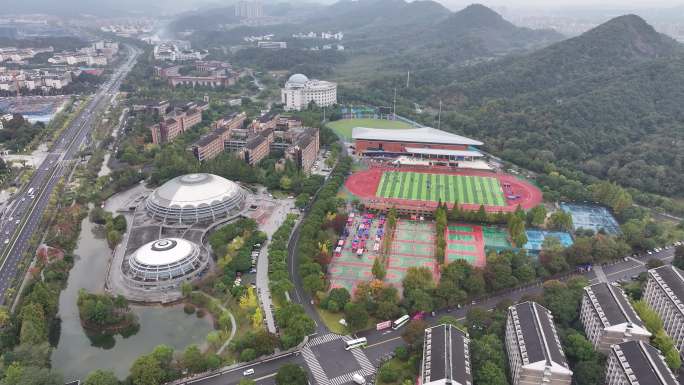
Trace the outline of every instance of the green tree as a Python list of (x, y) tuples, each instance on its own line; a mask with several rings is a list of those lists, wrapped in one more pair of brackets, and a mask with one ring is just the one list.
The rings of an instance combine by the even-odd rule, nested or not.
[(299, 365), (293, 364), (286, 364), (280, 367), (276, 375), (275, 381), (277, 385), (307, 385), (308, 381), (308, 377), (306, 371), (302, 369)]
[(600, 385), (605, 384), (604, 379), (605, 368), (602, 361), (597, 360), (591, 361), (582, 361), (577, 363), (573, 368), (573, 383), (580, 385)]
[(474, 377), (474, 381), (479, 384), (496, 385), (508, 385), (505, 372), (502, 368), (490, 361), (485, 361), (483, 365), (475, 368)]
[(373, 264), (372, 269), (372, 273), (375, 278), (379, 280), (384, 280), (384, 279), (386, 275), (386, 270), (379, 257), (376, 257)]
[(207, 368), (207, 364), (204, 356), (199, 349), (197, 345), (189, 345), (185, 350), (182, 357), (181, 361), (183, 366), (191, 373), (197, 373), (205, 371)]
[(526, 221), (529, 226), (540, 227), (544, 224), (546, 217), (547, 211), (545, 205), (540, 205), (533, 208), (527, 212), (527, 216)]
[(135, 385), (157, 385), (163, 382), (164, 378), (164, 373), (158, 361), (150, 355), (144, 355), (135, 360), (130, 370), (130, 380)]
[(184, 281), (181, 284), (181, 292), (183, 297), (188, 297), (192, 291), (193, 290), (192, 285), (190, 282)]
[(91, 372), (86, 378), (83, 385), (117, 385), (120, 383), (118, 379), (112, 371), (108, 371), (99, 369)]
[(680, 269), (684, 269), (684, 245), (679, 245), (681, 246), (676, 246), (674, 254), (674, 258), (672, 262), (672, 264), (676, 267)]
[(21, 321), (20, 340), (21, 344), (38, 344), (47, 341), (47, 324), (42, 306), (37, 303), (30, 303), (22, 306), (20, 314)]
[(352, 302), (348, 302), (344, 308), (345, 312), (345, 319), (347, 323), (348, 327), (352, 333), (359, 331), (365, 328), (368, 322), (369, 316), (364, 306)]
[(593, 360), (596, 354), (592, 344), (583, 335), (571, 329), (572, 330), (564, 339), (564, 350), (569, 360), (573, 362), (588, 361)]
[(408, 323), (402, 335), (402, 337), (407, 344), (413, 349), (419, 349), (422, 345), (424, 337), (424, 332), (428, 325), (425, 321), (421, 320), (413, 320)]

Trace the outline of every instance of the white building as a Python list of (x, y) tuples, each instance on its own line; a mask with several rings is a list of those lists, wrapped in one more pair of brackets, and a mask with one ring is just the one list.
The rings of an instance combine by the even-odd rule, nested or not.
[(314, 102), (319, 107), (331, 106), (337, 103), (337, 83), (318, 80), (309, 80), (304, 74), (294, 74), (289, 78), (281, 92), (281, 100), (284, 105), (285, 110), (300, 110), (306, 108), (310, 102)]
[(643, 298), (647, 303), (659, 316), (663, 322), (664, 331), (673, 339), (676, 348), (681, 354), (683, 350), (684, 340), (684, 272), (676, 267), (670, 265), (666, 265), (658, 268), (649, 270), (647, 283)]
[(553, 317), (549, 310), (534, 302), (525, 302), (509, 307), (505, 335), (505, 342), (508, 355), (512, 380), (512, 385), (570, 385), (573, 373), (569, 367), (553, 322)]
[(642, 341), (631, 341), (618, 344), (616, 344), (611, 347), (606, 368), (605, 385), (678, 385), (677, 381), (657, 349)]
[(584, 294), (582, 299), (580, 319), (585, 329), (585, 333), (596, 349), (605, 354), (609, 353), (612, 345), (628, 341), (637, 340), (648, 342), (651, 335), (646, 329), (643, 323), (634, 310), (623, 292), (617, 285), (608, 283), (599, 283), (584, 288)]

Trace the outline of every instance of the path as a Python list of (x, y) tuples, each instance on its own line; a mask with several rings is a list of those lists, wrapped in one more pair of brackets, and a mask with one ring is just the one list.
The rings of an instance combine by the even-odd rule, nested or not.
[(237, 329), (237, 323), (233, 315), (223, 304), (219, 304), (222, 310), (228, 312), (229, 316), (231, 320), (231, 332), (230, 336), (219, 349), (217, 352), (218, 355), (221, 355), (222, 353), (232, 340), (234, 337), (236, 333)]

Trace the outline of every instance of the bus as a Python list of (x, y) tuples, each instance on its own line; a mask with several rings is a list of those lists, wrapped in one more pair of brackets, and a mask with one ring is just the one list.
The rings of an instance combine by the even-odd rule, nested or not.
[(365, 347), (367, 344), (367, 339), (364, 337), (356, 339), (345, 341), (346, 347), (345, 345), (345, 350), (348, 350), (359, 347)]
[(392, 327), (393, 330), (396, 330), (403, 326), (407, 323), (409, 322), (410, 318), (408, 315), (403, 315), (403, 316), (393, 322)]

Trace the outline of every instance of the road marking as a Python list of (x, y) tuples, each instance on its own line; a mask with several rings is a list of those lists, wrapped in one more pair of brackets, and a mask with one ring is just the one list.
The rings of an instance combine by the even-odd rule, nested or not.
[(628, 259), (633, 261), (636, 262), (642, 266), (643, 266), (647, 265), (643, 262), (632, 257), (628, 257)]
[(398, 337), (396, 337), (385, 340), (369, 345), (366, 346), (366, 349), (369, 348), (373, 347), (389, 342), (403, 338), (400, 336)]
[(255, 382), (266, 379), (273, 377), (277, 375), (277, 372), (275, 372), (270, 374), (257, 378), (254, 379)]

